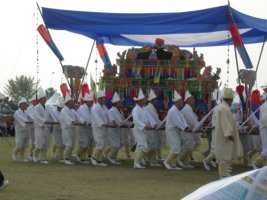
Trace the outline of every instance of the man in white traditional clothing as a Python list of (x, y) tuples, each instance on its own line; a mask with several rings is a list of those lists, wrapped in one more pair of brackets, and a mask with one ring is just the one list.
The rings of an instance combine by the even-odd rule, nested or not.
[(72, 165), (75, 164), (71, 161), (72, 151), (74, 147), (76, 139), (76, 129), (75, 125), (78, 124), (77, 115), (75, 110), (74, 109), (74, 103), (72, 99), (69, 94), (70, 93), (67, 93), (64, 99), (64, 101), (65, 105), (61, 111), (60, 116), (60, 122), (62, 131), (62, 135), (63, 143), (65, 147), (63, 154), (64, 159), (64, 163), (67, 165)]
[(228, 173), (229, 166), (232, 160), (239, 158), (243, 156), (243, 151), (241, 142), (239, 136), (238, 130), (231, 111), (230, 107), (232, 103), (234, 91), (230, 88), (225, 88), (224, 90), (223, 99), (222, 103), (217, 107), (217, 113), (215, 129), (216, 141), (215, 155), (217, 160), (219, 164), (219, 174), (221, 178), (224, 178), (230, 176), (229, 171)]
[(60, 118), (61, 127), (62, 131), (62, 135), (63, 143), (65, 147), (63, 154), (64, 159), (64, 163), (67, 165), (72, 165), (75, 164), (71, 161), (72, 151), (74, 147), (76, 139), (76, 129), (75, 125), (78, 124), (77, 114), (75, 110), (74, 109), (74, 103), (72, 99), (69, 94), (70, 93), (67, 93), (64, 100), (65, 105), (61, 111)]
[(147, 111), (145, 107), (147, 100), (144, 95), (142, 89), (139, 89), (138, 96), (139, 97), (133, 97), (136, 102), (136, 104), (132, 112), (134, 126), (133, 133), (137, 144), (136, 145), (134, 161), (134, 168), (141, 169), (145, 168), (146, 167), (142, 166), (141, 161), (145, 156), (145, 155), (148, 151), (148, 146), (147, 131), (155, 129), (157, 125), (153, 118)]
[(39, 159), (41, 164), (46, 164), (50, 163), (48, 162), (46, 157), (49, 146), (51, 130), (51, 125), (46, 125), (47, 119), (48, 114), (49, 116), (49, 112), (45, 105), (46, 101), (46, 96), (44, 90), (40, 87), (37, 94), (39, 103), (34, 107), (34, 123), (35, 143), (35, 148), (33, 156), (33, 161), (37, 163)]
[(92, 110), (92, 127), (93, 137), (96, 145), (93, 151), (93, 153), (91, 159), (91, 163), (96, 166), (101, 166), (106, 168), (107, 164), (103, 163), (103, 152), (107, 145), (108, 136), (107, 135), (107, 128), (110, 127), (110, 120), (108, 114), (108, 109), (105, 104), (106, 104), (106, 101), (105, 92), (101, 90), (97, 92), (97, 103), (93, 105)]
[[(158, 163), (157, 162), (157, 152), (162, 149), (163, 144), (161, 135), (161, 131), (156, 129), (154, 130), (147, 131), (147, 134), (149, 146), (149, 150), (147, 154), (150, 164), (151, 167), (160, 167), (162, 166)], [(155, 107), (157, 103), (157, 97), (155, 93), (151, 88), (150, 91), (148, 99), (149, 102), (147, 106), (146, 105), (146, 109), (148, 112), (152, 117), (158, 126), (162, 125), (161, 124), (161, 121), (158, 116), (158, 113)]]
[[(192, 133), (188, 132), (182, 132), (181, 135), (183, 139), (182, 148), (182, 153), (178, 162), (179, 165), (184, 168), (193, 168), (193, 166), (189, 164), (190, 159), (192, 156), (193, 151), (198, 149), (201, 143), (201, 137), (196, 132)], [(199, 124), (198, 118), (196, 114), (193, 111), (192, 107), (195, 103), (194, 95), (193, 97), (190, 92), (188, 90), (185, 92), (185, 96), (184, 100), (185, 104), (181, 111), (189, 127), (189, 128), (193, 130), (196, 125)]]
[(174, 104), (173, 105), (169, 110), (166, 117), (166, 123), (165, 128), (167, 143), (169, 146), (169, 153), (167, 157), (164, 162), (166, 169), (171, 170), (178, 170), (183, 169), (175, 166), (173, 168), (172, 163), (173, 160), (176, 166), (176, 164), (177, 160), (176, 160), (179, 155), (181, 154), (182, 148), (182, 137), (181, 135), (183, 131), (189, 132), (188, 124), (187, 123), (182, 114), (180, 110), (179, 110), (183, 104), (183, 101), (181, 97), (177, 92), (178, 91), (174, 91), (174, 97), (172, 100)]
[(33, 152), (35, 148), (34, 142), (35, 144), (34, 129), (33, 121), (34, 119), (34, 108), (38, 103), (38, 101), (37, 94), (34, 94), (29, 100), (31, 103), (30, 107), (29, 105), (28, 107), (26, 111), (25, 111), (28, 116), (30, 117), (29, 119), (32, 123), (31, 122), (28, 126), (29, 130), (29, 144), (30, 142), (29, 154), (28, 156), (31, 161), (33, 156)]
[(55, 123), (53, 125), (53, 145), (52, 154), (54, 158), (63, 163), (64, 161), (63, 156), (64, 146), (62, 136), (62, 131), (60, 123), (60, 117), (61, 111), (64, 106), (64, 100), (61, 96), (57, 102), (55, 108), (54, 106), (49, 109), (49, 111)]
[(88, 149), (92, 149), (94, 143), (91, 125), (92, 117), (91, 110), (94, 103), (94, 94), (91, 90), (90, 94), (86, 93), (85, 94), (83, 98), (84, 103), (79, 108), (77, 111), (78, 118), (80, 123), (84, 124), (84, 126), (79, 126), (77, 127), (77, 131), (79, 143), (79, 147), (76, 158), (78, 162), (85, 164), (89, 163), (91, 158), (91, 153), (87, 155), (86, 154), (88, 153)]
[[(19, 102), (18, 104), (19, 108), (14, 114), (15, 135), (15, 139), (16, 145), (15, 149), (13, 151), (13, 157), (12, 155), (13, 160), (17, 160), (17, 159), (21, 162), (28, 162), (28, 160), (24, 158), (25, 151), (28, 145), (29, 139), (29, 134), (27, 122), (29, 121), (29, 117), (25, 112), (28, 106), (26, 99), (22, 97)], [(19, 153), (19, 158), (18, 156)]]
[(267, 93), (265, 91), (262, 95), (261, 99), (263, 103), (260, 109), (259, 123), (260, 137), (262, 146), (262, 150), (260, 155), (252, 164), (253, 168), (255, 169), (265, 166), (267, 163), (267, 100), (266, 102), (267, 97)]
[(121, 127), (127, 127), (127, 120), (125, 123), (125, 118), (123, 113), (121, 109), (120, 110), (121, 104), (121, 100), (117, 92), (115, 91), (111, 101), (112, 103), (112, 107), (109, 111), (109, 117), (113, 125), (117, 126), (113, 128), (108, 128), (108, 141), (111, 148), (111, 150), (108, 155), (107, 157), (111, 164), (118, 165), (122, 164), (117, 160), (117, 156), (119, 149), (120, 151), (122, 140), (122, 129), (125, 129)]

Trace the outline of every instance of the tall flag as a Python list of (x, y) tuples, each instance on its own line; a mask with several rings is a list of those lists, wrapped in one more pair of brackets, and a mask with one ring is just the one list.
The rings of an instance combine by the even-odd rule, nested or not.
[(60, 61), (63, 61), (64, 59), (62, 55), (53, 41), (49, 33), (43, 24), (42, 24), (38, 26), (37, 30), (42, 37), (50, 48)]
[(246, 68), (249, 69), (253, 68), (253, 66), (249, 56), (247, 52), (242, 39), (235, 23), (232, 15), (230, 5), (229, 8), (229, 13), (230, 23), (229, 28), (231, 35), (233, 39), (234, 45), (238, 51), (241, 58)]
[(60, 89), (62, 93), (62, 95), (65, 99), (66, 94), (70, 92), (66, 83), (64, 83), (60, 85)]
[(91, 73), (90, 72), (90, 87), (92, 91), (96, 94), (96, 86), (95, 82), (92, 77)]
[(89, 95), (90, 91), (87, 83), (83, 83), (85, 84), (82, 84), (82, 90), (81, 93), (83, 98), (85, 95), (85, 93), (88, 93)]
[(110, 59), (107, 52), (105, 47), (104, 44), (96, 42), (96, 46), (98, 50), (99, 54), (101, 58), (104, 63), (105, 68), (111, 69), (112, 67), (110, 60)]

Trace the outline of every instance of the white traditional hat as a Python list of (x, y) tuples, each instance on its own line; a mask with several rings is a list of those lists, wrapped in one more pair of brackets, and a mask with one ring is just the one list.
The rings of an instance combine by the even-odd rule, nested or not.
[(150, 89), (149, 98), (148, 96), (148, 101), (150, 101), (156, 98), (157, 98), (157, 97), (154, 91), (152, 90), (154, 89)]
[(174, 98), (171, 100), (174, 102), (176, 102), (181, 99), (181, 97), (177, 91), (175, 89), (174, 94)]
[(64, 101), (65, 105), (67, 102), (72, 100), (71, 95), (70, 97), (69, 93), (66, 93), (66, 94)]
[(105, 92), (102, 90), (100, 90), (98, 91), (96, 97), (97, 95), (97, 99), (102, 98), (100, 97), (105, 97)]
[(91, 94), (85, 93), (85, 94), (83, 98), (84, 101), (93, 101), (94, 99), (94, 93), (92, 92), (89, 93)]
[(28, 105), (26, 98), (22, 97), (18, 103), (19, 106), (21, 103), (27, 103)]
[(63, 108), (65, 103), (63, 98), (61, 96), (58, 100), (57, 105), (56, 103), (57, 107)]
[(234, 93), (232, 89), (233, 88), (224, 88), (223, 97), (223, 98), (232, 99), (234, 98)]
[(115, 90), (115, 92), (112, 98), (111, 102), (114, 103), (119, 102), (121, 100), (117, 92)]
[(184, 101), (185, 101), (193, 95), (187, 90), (185, 93), (185, 96)]
[(36, 92), (29, 100), (31, 102), (38, 99)]
[(137, 97), (132, 98), (136, 101), (140, 100), (145, 98), (145, 97), (141, 88), (140, 88), (138, 93), (138, 97), (136, 98)]
[(46, 97), (46, 95), (43, 89), (41, 88), (39, 89), (37, 95), (39, 100), (40, 99)]

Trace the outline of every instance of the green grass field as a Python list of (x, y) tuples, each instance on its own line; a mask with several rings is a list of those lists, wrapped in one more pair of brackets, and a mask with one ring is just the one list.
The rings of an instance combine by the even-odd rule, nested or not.
[[(119, 158), (124, 163), (120, 166), (114, 166), (110, 165), (105, 168), (90, 165), (76, 164), (71, 166), (67, 166), (52, 160), (49, 152), (50, 165), (44, 165), (37, 163), (21, 163), (12, 161), (11, 157), (14, 144), (14, 138), (8, 138), (0, 138), (0, 168), (6, 177), (10, 182), (9, 186), (4, 190), (0, 192), (0, 200), (70, 200), (125, 200), (148, 200), (152, 199), (165, 200), (175, 200), (180, 199), (205, 184), (218, 179), (218, 172), (214, 169), (208, 172), (203, 169), (200, 153), (196, 151), (196, 156), (199, 161), (194, 169), (187, 169), (179, 171), (169, 171), (164, 168), (148, 168), (141, 170), (133, 169), (133, 160), (124, 160), (124, 154), (120, 151)], [(246, 171), (250, 169), (239, 164), (235, 164), (233, 174), (237, 174)], [(164, 157), (169, 150), (164, 149)], [(7, 142), (6, 139), (12, 144), (11, 148)], [(205, 148), (205, 141), (202, 147)]]

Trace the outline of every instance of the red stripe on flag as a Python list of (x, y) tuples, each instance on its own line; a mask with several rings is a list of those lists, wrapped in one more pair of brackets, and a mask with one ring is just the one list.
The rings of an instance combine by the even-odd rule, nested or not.
[(233, 39), (234, 43), (235, 46), (239, 46), (243, 45), (243, 42), (238, 30), (235, 24), (231, 23), (229, 28)]
[(101, 56), (106, 56), (107, 54), (106, 48), (105, 48), (104, 44), (98, 43), (96, 43), (97, 48), (100, 56), (103, 57)]
[(49, 33), (46, 28), (45, 28), (43, 24), (42, 24), (38, 26), (37, 30), (40, 34), (47, 44), (52, 41), (52, 39)]

